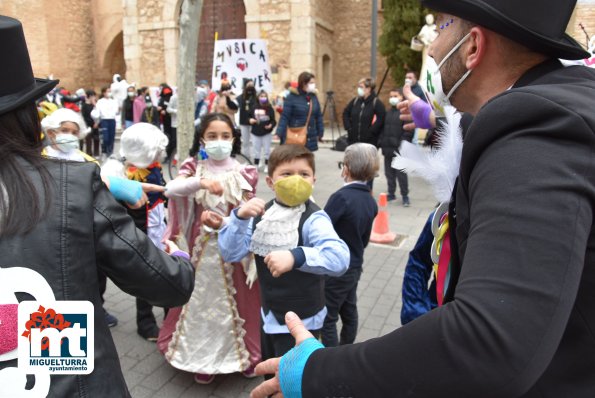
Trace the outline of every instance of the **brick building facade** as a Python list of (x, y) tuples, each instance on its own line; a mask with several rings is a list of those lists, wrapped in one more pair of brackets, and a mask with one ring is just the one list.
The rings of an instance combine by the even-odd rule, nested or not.
[[(39, 76), (51, 75), (61, 79), (62, 85), (71, 90), (81, 87), (97, 87), (111, 82), (113, 73), (121, 73), (129, 82), (155, 86), (162, 82), (176, 85), (178, 35), (178, 18), (182, 0), (61, 0), (48, 7), (45, 0), (9, 0), (0, 3), (0, 14), (16, 17), (23, 22), (35, 73)], [(285, 81), (296, 80), (299, 73), (306, 70), (315, 73), (321, 93), (331, 90), (336, 92), (338, 116), (346, 103), (355, 95), (356, 80), (370, 75), (371, 31), (372, 0), (204, 0), (198, 51), (197, 78), (208, 77), (215, 31), (221, 39), (248, 37), (267, 39), (275, 91), (279, 91)], [(579, 0), (568, 30), (581, 44), (587, 40), (579, 26), (581, 22), (590, 35), (595, 35), (595, 0)], [(381, 80), (386, 69), (386, 61), (378, 54), (377, 65), (377, 80)], [(388, 78), (383, 89), (383, 100), (394, 83)], [(382, 26), (383, 13), (379, 10), (379, 34)]]

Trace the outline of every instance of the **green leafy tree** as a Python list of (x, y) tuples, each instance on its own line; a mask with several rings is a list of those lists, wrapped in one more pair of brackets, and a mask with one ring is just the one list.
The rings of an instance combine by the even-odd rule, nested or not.
[(379, 49), (382, 55), (386, 57), (387, 63), (391, 70), (391, 74), (395, 82), (402, 82), (407, 71), (408, 70), (420, 71), (422, 63), (422, 53), (414, 51), (410, 48), (411, 39), (418, 34), (424, 22), (424, 16), (428, 13), (420, 4), (420, 0), (383, 0), (384, 14), (384, 20), (382, 28), (382, 33), (379, 40)]

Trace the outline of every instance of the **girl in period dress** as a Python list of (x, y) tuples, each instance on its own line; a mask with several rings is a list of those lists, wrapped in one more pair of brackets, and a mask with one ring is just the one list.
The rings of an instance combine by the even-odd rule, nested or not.
[(195, 288), (190, 300), (186, 305), (169, 311), (159, 335), (158, 346), (168, 362), (178, 369), (195, 373), (195, 382), (207, 384), (213, 381), (216, 374), (241, 372), (248, 377), (254, 377), (254, 368), (260, 360), (260, 298), (255, 266), (249, 258), (240, 263), (224, 263), (218, 250), (217, 237), (221, 216), (228, 216), (231, 210), (254, 196), (259, 173), (254, 166), (242, 166), (231, 157), (234, 125), (227, 115), (220, 113), (212, 113), (204, 116), (200, 125), (199, 138), (208, 156), (206, 160), (198, 160), (194, 156), (185, 160), (176, 179), (168, 183), (166, 194), (170, 198), (168, 226), (164, 237), (176, 241), (191, 252), (191, 260), (196, 269)]

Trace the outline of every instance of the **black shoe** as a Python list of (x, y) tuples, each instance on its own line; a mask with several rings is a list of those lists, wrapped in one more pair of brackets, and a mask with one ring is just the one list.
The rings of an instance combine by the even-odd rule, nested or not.
[(105, 310), (104, 311), (105, 320), (109, 328), (116, 326), (118, 323), (118, 319), (114, 316), (110, 314)]
[(403, 205), (404, 207), (408, 207), (410, 206), (410, 202), (408, 197), (406, 196), (404, 196), (403, 199)]
[(388, 202), (396, 200), (396, 196), (394, 195), (388, 195), (387, 197), (387, 201), (390, 201)]
[(142, 330), (137, 330), (137, 333), (142, 337), (148, 341), (152, 342), (156, 342), (158, 338), (159, 332), (159, 328), (154, 324)]

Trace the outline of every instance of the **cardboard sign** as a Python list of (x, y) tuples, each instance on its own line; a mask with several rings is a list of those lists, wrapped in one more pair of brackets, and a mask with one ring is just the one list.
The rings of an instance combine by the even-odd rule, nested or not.
[(215, 42), (213, 62), (212, 83), (211, 87), (215, 90), (219, 90), (221, 86), (221, 81), (226, 80), (231, 84), (232, 90), (237, 96), (242, 93), (244, 79), (248, 78), (253, 80), (257, 91), (263, 90), (270, 94), (272, 88), (271, 73), (265, 40), (249, 39), (238, 39), (236, 40), (219, 40)]

